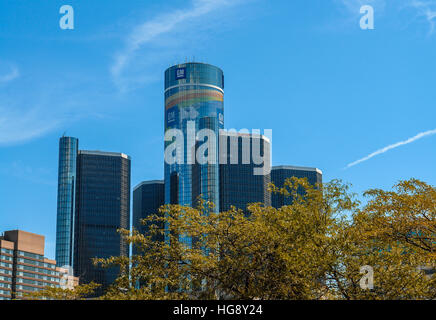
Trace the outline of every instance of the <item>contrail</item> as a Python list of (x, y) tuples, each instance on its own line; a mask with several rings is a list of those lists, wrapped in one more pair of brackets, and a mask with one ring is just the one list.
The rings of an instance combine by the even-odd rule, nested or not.
[(394, 149), (398, 147), (412, 143), (424, 137), (436, 134), (436, 129), (431, 130), (427, 131), (417, 134), (417, 135), (406, 140), (387, 146), (372, 153), (365, 157), (354, 162), (348, 164), (345, 168), (346, 169), (368, 160), (376, 156), (384, 153), (390, 150)]

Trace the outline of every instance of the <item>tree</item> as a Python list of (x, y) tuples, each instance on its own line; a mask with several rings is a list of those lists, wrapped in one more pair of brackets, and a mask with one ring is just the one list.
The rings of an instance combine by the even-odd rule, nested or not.
[[(378, 189), (369, 190), (364, 194), (370, 198), (366, 206), (354, 212), (350, 221), (343, 221), (332, 234), (329, 250), (330, 263), (328, 275), (328, 282), (334, 295), (346, 299), (434, 299), (436, 295), (436, 277), (431, 278), (424, 276), (423, 267), (435, 268), (436, 204), (436, 192), (435, 188), (415, 179), (401, 181), (394, 187), (393, 191), (385, 191)], [(374, 290), (361, 290), (360, 283), (361, 275), (358, 268), (368, 264), (374, 271)]]
[(65, 289), (57, 287), (47, 287), (46, 289), (36, 292), (31, 293), (26, 295), (26, 298), (33, 300), (83, 300), (93, 293), (101, 285), (92, 282), (87, 284), (78, 285), (72, 289)]
[[(436, 298), (435, 285), (436, 278), (425, 277), (419, 267), (431, 265), (433, 256), (434, 218), (435, 188), (415, 180), (400, 182), (395, 192), (372, 190), (365, 193), (374, 198), (362, 209), (354, 194), (349, 193), (349, 187), (336, 180), (320, 186), (312, 186), (304, 179), (291, 178), (281, 190), (271, 185), (272, 192), (279, 192), (293, 198), (292, 204), (277, 209), (254, 203), (248, 207), (248, 214), (234, 208), (226, 212), (214, 213), (213, 205), (201, 201), (197, 209), (175, 205), (162, 206), (158, 214), (145, 219), (144, 223), (149, 227), (147, 233), (143, 235), (134, 230), (131, 234), (126, 230), (120, 231), (129, 243), (135, 244), (138, 254), (129, 259), (125, 257), (115, 257), (95, 261), (107, 267), (116, 265), (121, 267), (121, 273), (114, 285), (109, 289), (103, 299), (345, 299), (432, 299)], [(374, 287), (370, 290), (361, 286), (362, 266), (370, 266), (374, 272)], [(165, 241), (156, 241), (158, 235), (165, 235)]]
[(421, 255), (426, 255), (430, 259), (436, 261), (436, 188), (425, 183), (415, 179), (403, 181), (394, 186), (394, 191), (385, 191), (378, 189), (368, 191), (364, 194), (371, 198), (367, 207), (355, 218), (367, 227), (365, 235), (369, 239), (373, 238), (382, 239), (389, 242), (395, 241), (400, 243), (409, 249), (415, 251)]

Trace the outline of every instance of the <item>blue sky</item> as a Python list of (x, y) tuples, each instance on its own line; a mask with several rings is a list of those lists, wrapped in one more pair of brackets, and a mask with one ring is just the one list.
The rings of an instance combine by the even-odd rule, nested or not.
[[(223, 69), (226, 77), (225, 108), (225, 128), (273, 129), (273, 165), (285, 164), (317, 167), (323, 170), (325, 182), (337, 177), (353, 184), (353, 191), (358, 192), (374, 187), (388, 188), (399, 180), (414, 177), (435, 185), (436, 134), (435, 82), (436, 74), (436, 1), (400, 0), (193, 0), (145, 1), (141, 0), (45, 1), (1, 0), (0, 5), (0, 230), (20, 229), (45, 235), (47, 239), (46, 255), (54, 258), (56, 215), (58, 140), (62, 134), (78, 137), (81, 149), (100, 150), (128, 153), (132, 158), (132, 187), (143, 180), (163, 178), (163, 72), (170, 65), (192, 59), (217, 65)], [(64, 3), (74, 7), (75, 30), (59, 29), (59, 9)], [(375, 8), (375, 30), (361, 30), (359, 7), (367, 3)]]

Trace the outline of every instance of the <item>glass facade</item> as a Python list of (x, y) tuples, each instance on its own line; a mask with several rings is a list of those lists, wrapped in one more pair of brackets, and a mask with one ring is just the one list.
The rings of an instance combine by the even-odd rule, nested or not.
[[(212, 65), (200, 63), (186, 63), (171, 67), (165, 71), (165, 132), (170, 129), (182, 130), (184, 142), (183, 163), (167, 164), (165, 161), (165, 203), (176, 203), (187, 206), (195, 206), (194, 200), (200, 195), (204, 200), (213, 202), (219, 211), (219, 173), (218, 154), (217, 150), (219, 137), (219, 131), (224, 125), (224, 76), (222, 70)], [(194, 125), (195, 133), (202, 129), (211, 129), (215, 134), (215, 150), (206, 150), (205, 155), (211, 159), (215, 159), (214, 163), (201, 164), (189, 162), (188, 154), (192, 155), (192, 150), (188, 150), (191, 145), (197, 152), (199, 143), (204, 143), (204, 141), (197, 141), (196, 137), (188, 134), (188, 122)], [(166, 141), (165, 148), (173, 142)], [(195, 155), (190, 159), (195, 159)]]
[(61, 137), (59, 144), (59, 160), (58, 183), (57, 214), (56, 241), (56, 259), (58, 266), (73, 266), (73, 261), (74, 227), (75, 209), (76, 168), (78, 149), (78, 139), (71, 137)]
[[(232, 205), (239, 209), (246, 211), (248, 204), (261, 202), (266, 206), (271, 206), (271, 196), (268, 190), (268, 185), (271, 180), (270, 174), (258, 175), (254, 175), (254, 169), (262, 166), (256, 165), (252, 159), (250, 150), (253, 150), (253, 143), (258, 143), (260, 146), (260, 155), (270, 158), (270, 143), (268, 139), (264, 137), (257, 137), (247, 134), (235, 134), (221, 133), (220, 138), (220, 152), (226, 160), (220, 159), (220, 211), (229, 211)], [(249, 161), (243, 161), (243, 145), (248, 146), (244, 156), (250, 156)], [(232, 142), (236, 145), (234, 154), (237, 158), (232, 157)], [(270, 165), (269, 160), (266, 165)]]
[(76, 204), (77, 210), (75, 232), (75, 249), (74, 270), (75, 276), (80, 277), (80, 283), (88, 283), (92, 281), (102, 284), (97, 295), (117, 278), (119, 270), (115, 268), (103, 268), (93, 265), (92, 258), (108, 258), (114, 256), (129, 256), (129, 247), (117, 231), (119, 228), (130, 229), (130, 179), (131, 167), (130, 158), (124, 154), (94, 151), (84, 151), (80, 150), (78, 155)]
[[(159, 214), (158, 210), (164, 203), (164, 181), (158, 180), (152, 181), (144, 181), (134, 188), (133, 195), (133, 219), (132, 224), (133, 228), (144, 234), (147, 230), (147, 226), (142, 224), (141, 221), (151, 215), (155, 214)], [(133, 245), (133, 254), (137, 254), (135, 248)], [(163, 237), (160, 237), (155, 240), (163, 241)]]
[[(308, 182), (313, 185), (322, 184), (322, 171), (316, 168), (297, 167), (291, 166), (278, 166), (272, 168), (271, 175), (271, 181), (276, 187), (283, 188), (286, 179), (293, 177), (300, 178), (307, 178)], [(294, 200), (290, 197), (286, 197), (282, 195), (273, 193), (271, 196), (272, 206), (276, 208), (279, 208), (285, 205), (291, 205)]]

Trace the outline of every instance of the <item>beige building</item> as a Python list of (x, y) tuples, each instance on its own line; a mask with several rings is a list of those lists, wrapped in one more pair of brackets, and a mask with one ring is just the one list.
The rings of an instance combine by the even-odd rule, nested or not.
[(74, 288), (78, 284), (78, 279), (70, 275), (70, 271), (66, 269), (56, 267), (56, 261), (48, 259), (44, 257), (45, 238), (44, 236), (19, 230), (6, 231), (0, 238), (0, 300), (22, 299), (25, 293), (29, 293), (41, 290), (48, 287)]
[(60, 287), (66, 289), (74, 289), (79, 283), (79, 278), (73, 276), (73, 272), (72, 268), (58, 268), (58, 272), (59, 271), (61, 275), (60, 282)]

